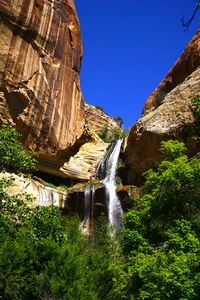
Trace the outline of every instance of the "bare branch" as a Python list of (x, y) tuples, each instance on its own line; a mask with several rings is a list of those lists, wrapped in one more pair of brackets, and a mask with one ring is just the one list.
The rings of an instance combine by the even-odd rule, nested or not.
[(196, 14), (200, 7), (200, 3), (198, 2), (194, 11), (194, 12), (191, 17), (187, 22), (185, 22), (184, 17), (185, 16), (182, 16), (181, 20), (182, 26), (186, 29), (184, 29), (185, 31), (188, 30), (189, 27), (195, 17)]

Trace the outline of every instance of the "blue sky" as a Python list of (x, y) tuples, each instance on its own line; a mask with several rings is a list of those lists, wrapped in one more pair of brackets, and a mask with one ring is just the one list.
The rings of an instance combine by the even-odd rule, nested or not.
[(193, 12), (197, 1), (189, 0), (170, 0), (166, 1), (158, 0), (151, 1), (127, 0), (122, 1), (118, 0), (75, 0), (77, 10), (81, 26), (83, 45), (83, 60), (81, 72), (81, 85), (84, 97), (87, 102), (93, 105), (98, 105), (103, 107), (107, 114), (114, 116), (120, 116), (123, 120), (127, 129), (132, 126), (140, 116), (145, 101), (162, 80), (181, 54), (187, 44), (198, 29), (200, 22), (200, 10), (189, 29), (185, 32), (181, 25), (180, 18), (184, 15), (185, 19), (189, 19)]

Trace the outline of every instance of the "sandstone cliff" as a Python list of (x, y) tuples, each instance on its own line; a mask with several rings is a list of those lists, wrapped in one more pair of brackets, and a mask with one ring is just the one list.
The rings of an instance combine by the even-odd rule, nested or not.
[(143, 115), (132, 128), (129, 135), (126, 150), (126, 157), (127, 179), (129, 183), (141, 183), (141, 174), (149, 168), (154, 167), (161, 157), (159, 150), (161, 140), (166, 140), (170, 138), (176, 138), (185, 142), (188, 148), (188, 154), (193, 155), (196, 150), (196, 146), (192, 137), (193, 133), (192, 127), (193, 127), (195, 120), (191, 109), (190, 102), (191, 99), (200, 94), (200, 36), (200, 30), (191, 41), (179, 59), (158, 87), (148, 99), (144, 107)]
[[(85, 108), (79, 81), (79, 76), (82, 54), (82, 45), (80, 27), (73, 0), (62, 1), (46, 0), (7, 0), (0, 0), (0, 125), (4, 123), (13, 125), (22, 135), (22, 143), (29, 149), (39, 153), (39, 170), (64, 177), (72, 176), (73, 178), (87, 180), (93, 175), (96, 166), (107, 146), (90, 132), (85, 121)], [(90, 148), (83, 151), (82, 146), (86, 143), (90, 143)], [(75, 165), (69, 161), (72, 156), (77, 164), (75, 172)], [(82, 162), (89, 155), (89, 162)], [(80, 159), (77, 162), (77, 155)], [(77, 169), (81, 166), (80, 171)]]
[(199, 67), (200, 63), (200, 31), (198, 31), (189, 43), (181, 56), (172, 68), (164, 79), (150, 96), (147, 100), (144, 106), (143, 114), (147, 114), (150, 111), (154, 110), (162, 103), (165, 98), (165, 96), (169, 93), (177, 86), (187, 79), (187, 77)]
[(84, 104), (80, 87), (79, 78), (79, 74), (82, 55), (82, 46), (80, 28), (73, 1), (21, 0), (17, 1), (13, 0), (0, 0), (0, 117), (1, 123), (8, 123), (14, 125), (23, 135), (23, 142), (28, 148), (38, 152), (42, 161), (57, 160), (66, 156), (68, 151), (84, 134)]

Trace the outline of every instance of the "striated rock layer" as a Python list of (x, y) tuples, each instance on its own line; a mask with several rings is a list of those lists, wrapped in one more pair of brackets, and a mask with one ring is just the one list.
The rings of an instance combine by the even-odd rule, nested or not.
[(131, 183), (140, 184), (142, 179), (142, 173), (148, 169), (154, 167), (161, 158), (159, 150), (161, 140), (166, 140), (170, 138), (178, 139), (185, 142), (188, 149), (188, 154), (191, 155), (195, 154), (196, 150), (196, 146), (193, 137), (193, 128), (195, 121), (191, 106), (191, 99), (199, 95), (200, 95), (200, 36), (200, 31), (198, 31), (185, 50), (180, 58), (165, 78), (158, 87), (148, 99), (144, 107), (144, 114), (136, 123), (131, 130), (127, 141), (126, 154), (127, 182)]
[(85, 141), (84, 120), (84, 104), (79, 82), (79, 74), (82, 55), (82, 46), (80, 28), (73, 1), (35, 0), (0, 0), (0, 122), (10, 124), (16, 127), (23, 135), (22, 139), (25, 146), (30, 149), (39, 152), (41, 162), (51, 162), (56, 161), (57, 165), (64, 158), (71, 155), (71, 148), (80, 146)]
[(52, 205), (57, 206), (61, 208), (64, 208), (67, 204), (67, 199), (68, 195), (67, 191), (60, 190), (46, 186), (40, 182), (31, 178), (27, 178), (22, 175), (18, 175), (11, 173), (0, 173), (0, 180), (4, 179), (9, 180), (10, 180), (10, 185), (7, 189), (8, 194), (15, 196), (22, 195), (22, 199), (23, 199), (23, 195), (27, 194), (31, 196), (32, 200), (29, 204), (34, 207), (39, 205), (42, 206), (48, 206)]
[(69, 177), (73, 179), (86, 180), (90, 180), (92, 176), (94, 176), (96, 172), (96, 170), (100, 161), (103, 157), (106, 150), (108, 146), (109, 145), (105, 143), (100, 139), (93, 142), (88, 142), (81, 146), (78, 153), (72, 157), (70, 157), (70, 160), (64, 164), (61, 170), (64, 173)]

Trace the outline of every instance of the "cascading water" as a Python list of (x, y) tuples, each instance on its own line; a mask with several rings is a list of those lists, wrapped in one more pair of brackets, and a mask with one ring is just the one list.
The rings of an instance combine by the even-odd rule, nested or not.
[(82, 222), (82, 225), (86, 233), (90, 233), (93, 227), (94, 211), (95, 192), (97, 190), (93, 184), (89, 184), (85, 187), (84, 192), (84, 218)]
[(91, 194), (91, 190), (90, 185), (87, 185), (84, 191), (84, 217), (83, 224), (82, 222), (84, 229), (85, 227), (86, 232), (89, 232), (90, 226), (90, 204)]
[(122, 222), (123, 211), (118, 197), (116, 191), (116, 187), (115, 178), (118, 160), (122, 143), (122, 138), (115, 143), (112, 148), (109, 149), (109, 154), (103, 162), (104, 168), (105, 177), (102, 181), (102, 182), (105, 186), (106, 190), (106, 196), (108, 204), (108, 210), (109, 224), (114, 225), (115, 225), (116, 229), (120, 229), (123, 227)]
[[(116, 230), (123, 228), (122, 221), (123, 211), (118, 197), (116, 191), (116, 185), (115, 178), (118, 160), (123, 139), (119, 139), (116, 143), (112, 143), (109, 147), (104, 157), (97, 170), (96, 174), (96, 178), (100, 179), (105, 187), (105, 198), (107, 204), (109, 225), (114, 225)], [(82, 225), (86, 232), (89, 233), (93, 226), (94, 214), (95, 209), (98, 202), (96, 198), (96, 188), (95, 184), (89, 183), (84, 190), (84, 217), (82, 223)]]

